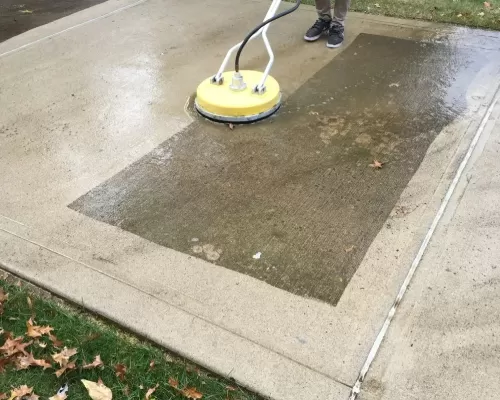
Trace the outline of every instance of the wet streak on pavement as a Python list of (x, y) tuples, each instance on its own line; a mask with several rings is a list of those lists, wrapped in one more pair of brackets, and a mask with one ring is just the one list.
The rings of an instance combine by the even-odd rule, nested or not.
[(100, 3), (104, 2), (104, 0), (0, 0), (0, 42), (4, 41), (29, 30), (56, 20)]
[[(204, 121), (197, 121), (109, 180), (74, 202), (70, 207), (93, 218), (119, 227), (154, 242), (254, 277), (292, 293), (336, 304), (374, 239), (438, 133), (464, 111), (467, 86), (479, 70), (484, 60), (479, 52), (426, 43), (362, 34), (350, 46), (290, 97), (277, 117), (257, 125), (241, 126), (234, 129)], [(375, 158), (388, 163), (380, 171), (369, 166)], [(257, 261), (252, 256), (258, 252), (263, 254)]]

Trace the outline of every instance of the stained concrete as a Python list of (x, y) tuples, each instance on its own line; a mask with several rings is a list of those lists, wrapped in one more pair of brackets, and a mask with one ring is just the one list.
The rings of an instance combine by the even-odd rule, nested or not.
[(460, 400), (481, 398), (496, 399), (500, 390), (500, 264), (500, 214), (498, 209), (500, 188), (500, 125), (498, 121), (500, 106), (497, 106), (478, 146), (435, 235), (390, 329), (387, 337), (363, 387), (359, 400), (418, 399), (434, 400), (446, 398)]
[(29, 30), (48, 23), (76, 12), (103, 2), (105, 0), (21, 0), (3, 0), (0, 6), (0, 42), (4, 41)]
[[(499, 80), (499, 34), (350, 13), (344, 49), (326, 52), (324, 40), (311, 45), (303, 41), (302, 32), (316, 17), (313, 7), (304, 7), (271, 27), (270, 35), (277, 58), (272, 74), (279, 80), (287, 99), (324, 66), (343, 53), (361, 32), (479, 51), (485, 60), (478, 74), (469, 76), (465, 110), (437, 135), (335, 306), (293, 294), (243, 274), (152, 242), (117, 227), (90, 218), (66, 206), (126, 168), (187, 127), (192, 119), (183, 109), (196, 84), (217, 70), (225, 51), (260, 20), (269, 2), (262, 0), (242, 2), (236, 12), (229, 0), (215, 0), (198, 15), (203, 32), (191, 29), (193, 1), (158, 1), (110, 0), (0, 43), (0, 171), (0, 186), (6, 195), (0, 195), (0, 265), (8, 270), (119, 323), (211, 369), (275, 400), (346, 399), (368, 352), (450, 180), (463, 151), (478, 126)], [(261, 42), (255, 41), (245, 50), (244, 65), (249, 68), (262, 68), (266, 60)]]
[[(91, 217), (116, 226), (154, 242), (244, 273), (292, 293), (336, 304), (376, 235), (381, 228), (436, 135), (466, 109), (465, 97), (470, 81), (467, 77), (476, 75), (485, 61), (480, 51), (465, 50), (444, 45), (361, 34), (346, 50), (318, 72), (291, 96), (273, 120), (257, 125), (239, 127), (231, 132), (227, 126), (200, 122), (194, 123), (112, 178), (69, 206)], [(369, 166), (375, 158), (387, 163), (382, 170), (375, 170)], [(263, 253), (259, 259), (252, 259), (257, 252)]]

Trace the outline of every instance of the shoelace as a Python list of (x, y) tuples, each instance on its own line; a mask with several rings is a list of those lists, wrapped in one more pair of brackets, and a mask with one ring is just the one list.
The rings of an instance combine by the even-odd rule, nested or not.
[(316, 28), (320, 30), (325, 30), (326, 28), (326, 26), (324, 26), (328, 23), (326, 21), (322, 19), (319, 19), (314, 23), (313, 28)]
[(343, 35), (344, 29), (342, 26), (336, 25), (335, 24), (331, 26), (329, 31), (330, 35), (333, 34)]

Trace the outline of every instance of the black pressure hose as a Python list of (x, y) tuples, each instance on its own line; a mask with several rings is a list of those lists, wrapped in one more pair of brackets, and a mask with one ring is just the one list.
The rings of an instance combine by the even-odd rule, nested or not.
[(293, 12), (298, 9), (301, 3), (301, 0), (297, 0), (295, 5), (291, 8), (274, 16), (263, 22), (252, 30), (245, 38), (239, 48), (236, 55), (235, 62), (235, 72), (239, 72), (239, 60), (243, 49), (252, 36), (263, 27), (268, 24), (276, 20)]

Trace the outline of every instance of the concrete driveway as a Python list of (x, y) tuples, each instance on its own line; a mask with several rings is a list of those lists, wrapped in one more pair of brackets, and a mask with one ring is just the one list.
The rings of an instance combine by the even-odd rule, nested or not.
[[(216, 0), (201, 6), (196, 1), (110, 0), (0, 43), (0, 145), (0, 263), (7, 270), (63, 296), (260, 393), (277, 400), (347, 398), (467, 147), (480, 126), (497, 90), (500, 62), (499, 34), (353, 14), (348, 22), (346, 43), (341, 50), (327, 51), (323, 43), (305, 44), (301, 36), (316, 16), (308, 6), (271, 26), (270, 35), (277, 59), (272, 75), (282, 84), (285, 105), (275, 117), (258, 125), (230, 128), (202, 120), (190, 109), (197, 84), (216, 71), (227, 49), (263, 18), (268, 2), (261, 0), (238, 2)], [(255, 41), (243, 55), (244, 68), (262, 68), (266, 60), (261, 42)], [(379, 171), (369, 166), (375, 158), (387, 163)]]

